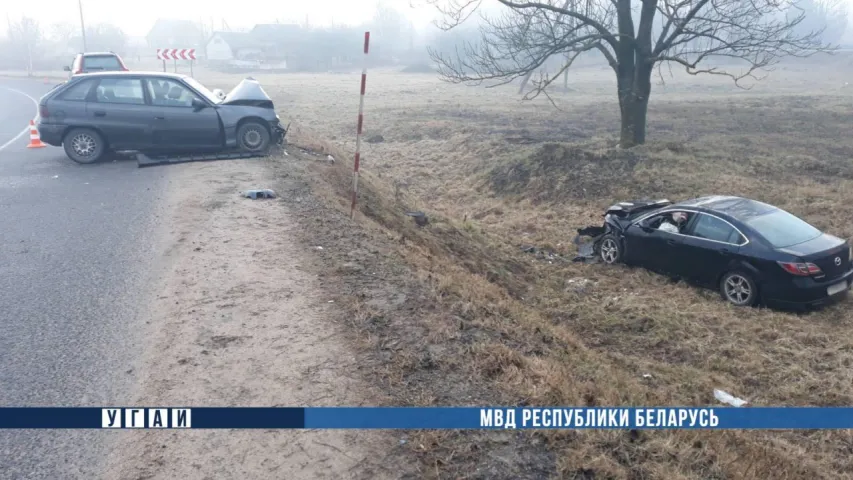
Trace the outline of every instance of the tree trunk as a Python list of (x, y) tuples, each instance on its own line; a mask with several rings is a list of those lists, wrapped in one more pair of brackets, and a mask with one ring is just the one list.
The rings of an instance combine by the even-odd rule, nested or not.
[(651, 83), (652, 66), (645, 62), (641, 62), (634, 70), (632, 75), (619, 82), (620, 86), (619, 92), (621, 115), (620, 147), (628, 148), (645, 143), (647, 112)]
[(648, 100), (636, 98), (630, 98), (623, 102), (621, 114), (621, 124), (620, 147), (625, 148), (629, 148), (645, 143), (645, 138), (646, 120)]
[(518, 93), (521, 94), (524, 90), (525, 87), (533, 73), (533, 69), (526, 74), (521, 83)]

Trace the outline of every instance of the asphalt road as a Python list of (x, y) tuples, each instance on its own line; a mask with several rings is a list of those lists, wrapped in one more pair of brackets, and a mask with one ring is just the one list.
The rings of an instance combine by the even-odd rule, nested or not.
[[(159, 202), (168, 179), (168, 167), (138, 169), (135, 162), (118, 160), (92, 165), (78, 165), (68, 159), (61, 148), (27, 149), (29, 131), (20, 136), (36, 113), (35, 101), (52, 87), (39, 80), (0, 79), (0, 328), (0, 406), (83, 406), (126, 405), (132, 402), (129, 389), (134, 383), (134, 362), (140, 354), (139, 340), (144, 324), (139, 293), (148, 285)], [(0, 431), (0, 478), (94, 478), (109, 443), (109, 436), (124, 433), (99, 431), (6, 431)]]

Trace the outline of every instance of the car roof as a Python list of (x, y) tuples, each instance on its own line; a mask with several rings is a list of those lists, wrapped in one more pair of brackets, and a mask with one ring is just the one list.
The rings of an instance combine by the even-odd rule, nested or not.
[(751, 218), (778, 210), (778, 208), (768, 204), (758, 201), (741, 197), (721, 195), (714, 195), (710, 196), (705, 196), (677, 203), (670, 207), (682, 206), (687, 207), (691, 207), (713, 213), (725, 215), (742, 222), (745, 222)]
[(119, 55), (114, 52), (105, 51), (103, 52), (86, 52), (78, 53), (78, 55), (80, 55), (84, 57), (89, 56), (117, 56)]
[(188, 78), (187, 75), (175, 73), (148, 71), (100, 71), (96, 72), (92, 72), (79, 75), (84, 78), (118, 76), (130, 76), (153, 77), (180, 79)]

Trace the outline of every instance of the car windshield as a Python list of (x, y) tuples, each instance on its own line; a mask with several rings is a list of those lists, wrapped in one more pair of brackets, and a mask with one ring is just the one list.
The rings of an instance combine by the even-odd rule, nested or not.
[(116, 57), (111, 55), (102, 55), (100, 56), (87, 56), (83, 59), (84, 68), (88, 70), (121, 70), (121, 65)]
[(782, 248), (798, 244), (820, 236), (822, 232), (806, 222), (795, 216), (781, 209), (775, 209), (768, 213), (756, 216), (746, 221), (746, 224), (754, 229), (774, 247), (778, 248)]
[(194, 78), (189, 77), (184, 79), (190, 86), (203, 95), (210, 101), (216, 104), (221, 101), (217, 96)]

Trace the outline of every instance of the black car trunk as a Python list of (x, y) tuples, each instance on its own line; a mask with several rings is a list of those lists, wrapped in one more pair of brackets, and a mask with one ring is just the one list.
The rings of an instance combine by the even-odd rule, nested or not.
[(820, 268), (824, 275), (820, 280), (831, 280), (839, 277), (850, 270), (851, 263), (849, 243), (831, 235), (824, 234), (808, 241), (781, 249), (786, 252), (797, 256), (806, 262), (812, 263)]

